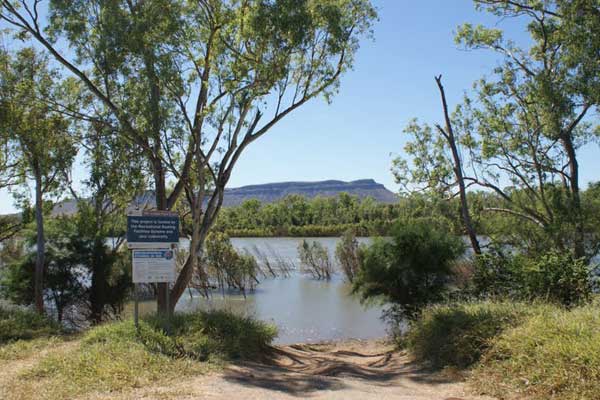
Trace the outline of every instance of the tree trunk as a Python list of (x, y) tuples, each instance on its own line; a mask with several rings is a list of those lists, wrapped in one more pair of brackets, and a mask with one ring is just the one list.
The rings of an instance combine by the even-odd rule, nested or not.
[(586, 256), (585, 247), (585, 236), (583, 224), (583, 216), (581, 204), (579, 182), (579, 168), (576, 156), (576, 151), (571, 137), (566, 133), (562, 138), (562, 142), (568, 157), (569, 163), (569, 182), (571, 199), (572, 203), (571, 206), (574, 214), (575, 234), (573, 246), (574, 256), (577, 258), (582, 258)]
[[(156, 209), (162, 211), (167, 210), (166, 183), (164, 167), (161, 160), (159, 158), (155, 158), (153, 162), (155, 189)], [(167, 283), (157, 283), (157, 310), (158, 314), (167, 314), (169, 311), (167, 305), (167, 299), (169, 287)]]
[(470, 241), (474, 254), (481, 255), (481, 249), (474, 226), (473, 225), (469, 209), (465, 183), (462, 168), (462, 164), (458, 150), (451, 122), (449, 115), (447, 103), (443, 86), (441, 82), (441, 75), (435, 78), (437, 84), (440, 92), (445, 120), (446, 126), (446, 130), (439, 128), (446, 139), (451, 149), (454, 165), (454, 171), (456, 179), (458, 183), (461, 208), (461, 213), (463, 224)]
[(93, 324), (100, 324), (103, 319), (103, 313), (106, 302), (106, 289), (105, 285), (106, 281), (106, 263), (101, 259), (101, 252), (104, 251), (102, 242), (96, 239), (94, 245), (92, 260), (92, 274), (90, 292), (90, 318)]
[(35, 306), (38, 313), (44, 314), (43, 279), (44, 281), (45, 248), (44, 226), (42, 188), (42, 178), (38, 168), (35, 172), (35, 194), (36, 224), (37, 235), (36, 242), (36, 258), (34, 278), (34, 294)]

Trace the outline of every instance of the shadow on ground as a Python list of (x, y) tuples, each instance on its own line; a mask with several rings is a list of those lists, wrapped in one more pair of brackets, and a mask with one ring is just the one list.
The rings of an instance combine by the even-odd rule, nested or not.
[(408, 380), (433, 385), (451, 383), (450, 379), (431, 372), (414, 363), (403, 353), (395, 352), (390, 348), (381, 345), (375, 346), (357, 341), (351, 344), (345, 343), (342, 350), (337, 344), (299, 345), (273, 347), (270, 358), (260, 363), (240, 363), (226, 370), (224, 380), (246, 386), (272, 390), (299, 397), (306, 397), (315, 392), (324, 390), (333, 391), (347, 388), (347, 378), (366, 381), (371, 385), (382, 386), (403, 386)]

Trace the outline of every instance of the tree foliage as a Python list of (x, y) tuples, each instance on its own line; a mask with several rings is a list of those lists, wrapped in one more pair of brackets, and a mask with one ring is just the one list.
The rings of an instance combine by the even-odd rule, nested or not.
[(301, 264), (302, 269), (305, 273), (309, 274), (314, 278), (320, 280), (330, 280), (334, 272), (334, 269), (327, 248), (317, 241), (310, 242), (306, 240), (302, 240), (299, 244), (297, 249)]
[(441, 300), (452, 273), (452, 265), (464, 252), (464, 244), (459, 237), (454, 236), (427, 223), (412, 220), (409, 224), (400, 222), (395, 224), (390, 239), (378, 239), (364, 251), (361, 261), (361, 265), (353, 283), (354, 292), (359, 293), (364, 300), (380, 297), (394, 304), (404, 317), (414, 318), (420, 309), (427, 304)]
[[(38, 1), (1, 1), (0, 16), (17, 30), (30, 36), (48, 50), (62, 66), (69, 70), (113, 116), (113, 123), (141, 153), (152, 173), (158, 209), (172, 209), (182, 193), (194, 219), (189, 261), (182, 270), (171, 294), (173, 304), (181, 296), (199, 263), (203, 242), (221, 207), (224, 189), (242, 152), (286, 116), (313, 98), (323, 95), (328, 101), (337, 89), (340, 75), (350, 68), (361, 38), (368, 33), (376, 13), (368, 0), (326, 0), (242, 1), (238, 0), (168, 1), (49, 1), (47, 27), (38, 13)], [(62, 40), (69, 44), (73, 55), (60, 51), (55, 44)], [(175, 181), (173, 190), (167, 193), (167, 181), (170, 177)]]
[[(492, 75), (476, 82), (473, 96), (467, 96), (451, 116), (460, 157), (458, 166), (463, 172), (462, 183), (494, 192), (502, 201), (496, 206), (483, 209), (488, 213), (501, 213), (517, 218), (531, 230), (540, 230), (554, 248), (571, 251), (578, 257), (590, 258), (595, 254), (586, 239), (588, 235), (580, 193), (578, 150), (597, 139), (598, 128), (588, 115), (599, 106), (597, 78), (600, 72), (597, 60), (599, 7), (596, 1), (513, 1), (485, 0), (476, 2), (479, 8), (502, 17), (520, 17), (526, 20), (531, 42), (530, 48), (521, 48), (499, 29), (465, 24), (458, 29), (456, 41), (468, 50), (489, 49), (501, 56), (501, 62)], [(434, 190), (451, 197), (459, 183), (452, 171), (457, 162), (451, 158), (450, 147), (442, 134), (437, 134), (429, 125), (413, 122), (405, 129), (414, 139), (405, 149), (412, 159), (413, 165), (401, 159), (396, 162), (396, 174), (400, 182)], [(522, 242), (527, 244), (527, 236), (522, 236)]]
[[(131, 286), (130, 261), (127, 252), (118, 252), (105, 244), (98, 246), (96, 237), (90, 229), (89, 215), (84, 212), (74, 217), (63, 217), (47, 221), (47, 250), (45, 260), (44, 292), (45, 300), (53, 314), (60, 321), (67, 319), (77, 326), (86, 325), (88, 321), (97, 322), (108, 316), (114, 316), (120, 314)], [(29, 305), (34, 303), (33, 292), (35, 260), (35, 252), (30, 250), (35, 241), (35, 230), (30, 230), (28, 241), (21, 241), (16, 244), (18, 250), (2, 256), (6, 265), (2, 274), (2, 294), (16, 304)], [(103, 299), (94, 298), (95, 292), (90, 280), (97, 279), (94, 272), (101, 267), (104, 271), (102, 284)]]
[[(71, 81), (62, 81), (58, 71), (50, 68), (47, 57), (33, 48), (23, 48), (13, 55), (1, 48), (0, 63), (0, 100), (3, 110), (0, 120), (0, 129), (6, 137), (8, 165), (11, 167), (1, 172), (9, 182), (27, 188), (29, 183), (33, 182), (35, 194), (34, 199), (36, 215), (37, 247), (34, 287), (37, 311), (42, 314), (44, 310), (42, 286), (45, 260), (44, 213), (44, 197), (54, 192), (59, 188), (65, 171), (70, 168), (76, 153), (73, 131), (76, 125), (59, 110), (52, 106), (53, 99), (68, 99)], [(28, 198), (22, 194), (16, 197), (21, 199), (23, 208), (28, 207)]]
[(399, 213), (399, 207), (395, 204), (381, 204), (370, 198), (361, 199), (342, 192), (338, 197), (319, 197), (308, 199), (300, 195), (290, 195), (272, 203), (263, 203), (255, 199), (248, 200), (237, 206), (224, 208), (221, 212), (214, 229), (226, 232), (232, 236), (337, 236), (343, 233), (347, 228), (353, 228), (359, 235), (366, 236), (379, 234), (384, 235), (391, 222), (397, 218)]
[(357, 239), (352, 230), (346, 230), (343, 234), (336, 246), (335, 255), (336, 259), (348, 281), (352, 283), (359, 270), (362, 256), (367, 245), (359, 244)]

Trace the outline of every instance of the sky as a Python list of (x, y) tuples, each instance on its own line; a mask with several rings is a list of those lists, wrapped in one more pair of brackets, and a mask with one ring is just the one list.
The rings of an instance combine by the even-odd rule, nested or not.
[[(330, 105), (321, 99), (315, 99), (294, 112), (246, 150), (236, 166), (228, 186), (235, 187), (252, 184), (289, 181), (314, 181), (335, 179), (347, 181), (372, 178), (394, 192), (399, 190), (390, 170), (392, 159), (401, 154), (408, 138), (402, 130), (412, 118), (431, 123), (442, 121), (441, 106), (434, 76), (442, 74), (449, 104), (452, 109), (478, 78), (491, 73), (492, 68), (499, 64), (500, 56), (488, 51), (464, 51), (455, 44), (453, 37), (457, 27), (464, 22), (496, 26), (506, 31), (506, 35), (518, 43), (527, 43), (527, 34), (522, 20), (507, 19), (501, 20), (486, 13), (476, 12), (472, 0), (374, 0), (373, 4), (378, 8), (379, 20), (374, 26), (374, 41), (364, 40), (356, 56), (354, 68), (342, 77), (340, 90)], [(580, 150), (581, 183), (585, 187), (589, 182), (600, 180), (599, 146), (595, 144)], [(15, 212), (12, 196), (5, 191), (0, 193), (0, 213)]]

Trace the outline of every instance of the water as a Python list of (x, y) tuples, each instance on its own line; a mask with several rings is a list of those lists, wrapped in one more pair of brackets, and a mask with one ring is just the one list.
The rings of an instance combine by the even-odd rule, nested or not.
[[(247, 293), (247, 297), (235, 292), (226, 292), (224, 296), (219, 292), (213, 292), (210, 300), (193, 293), (192, 299), (186, 291), (176, 306), (177, 311), (189, 311), (197, 309), (227, 309), (241, 314), (254, 316), (258, 319), (273, 323), (279, 328), (278, 344), (288, 344), (302, 342), (315, 342), (353, 338), (367, 339), (384, 337), (386, 333), (386, 324), (380, 319), (383, 308), (377, 305), (363, 306), (357, 297), (350, 294), (351, 288), (340, 274), (336, 274), (331, 281), (319, 281), (295, 271), (289, 278), (262, 279), (254, 293)], [(253, 252), (256, 247), (272, 260), (274, 257), (273, 252), (299, 266), (297, 247), (303, 238), (231, 238), (232, 244), (240, 251)], [(307, 240), (316, 240), (325, 246), (333, 259), (337, 238), (307, 238)], [(369, 242), (368, 238), (362, 238), (361, 242)]]

